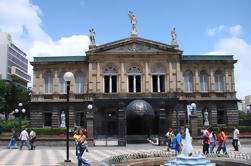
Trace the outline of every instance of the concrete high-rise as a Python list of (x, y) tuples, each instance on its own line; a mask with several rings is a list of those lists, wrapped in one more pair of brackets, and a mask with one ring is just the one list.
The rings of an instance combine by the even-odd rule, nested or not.
[(0, 57), (1, 61), (0, 66), (0, 79), (12, 81), (13, 76), (19, 79), (19, 83), (24, 87), (27, 87), (27, 83), (31, 81), (31, 77), (28, 73), (28, 60), (26, 57), (26, 53), (25, 53), (14, 44), (12, 42), (11, 35), (5, 32), (0, 32)]

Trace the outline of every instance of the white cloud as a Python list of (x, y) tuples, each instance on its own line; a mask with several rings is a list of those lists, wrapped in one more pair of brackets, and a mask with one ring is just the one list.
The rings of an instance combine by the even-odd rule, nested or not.
[(251, 94), (251, 89), (249, 88), (251, 81), (251, 77), (249, 77), (251, 69), (250, 61), (251, 59), (251, 44), (246, 41), (243, 39), (235, 37), (228, 37), (230, 38), (225, 38), (217, 42), (215, 46), (215, 51), (210, 52), (205, 54), (209, 55), (213, 55), (211, 54), (218, 55), (234, 55), (234, 59), (238, 60), (238, 61), (235, 65), (235, 79), (237, 95), (238, 98), (243, 98), (243, 97)]
[[(27, 58), (32, 62), (34, 56), (39, 56), (43, 55), (52, 56), (65, 56), (84, 55), (84, 53), (88, 48), (89, 42), (89, 38), (84, 35), (75, 35), (68, 37), (63, 37), (57, 41), (53, 41), (53, 39), (42, 29), (41, 25), (42, 21), (39, 15), (43, 13), (38, 6), (32, 4), (30, 0), (0, 0), (0, 31), (11, 33), (13, 43), (21, 49), (27, 53)], [(29, 64), (28, 72), (32, 75), (32, 68)]]
[(226, 28), (224, 25), (220, 25), (220, 26), (208, 29), (208, 35), (211, 36), (217, 35), (215, 34), (218, 33), (222, 31)]
[(85, 51), (87, 51), (88, 50), (89, 40), (88, 36), (82, 35), (73, 35), (75, 36), (68, 37), (64, 37), (57, 41), (53, 42), (34, 41), (32, 47), (28, 52), (28, 54), (34, 57), (35, 56), (73, 56), (84, 55)]
[(235, 25), (237, 26), (233, 26), (229, 28), (230, 34), (233, 36), (238, 36), (242, 34), (243, 34), (242, 26), (240, 25)]
[(243, 29), (241, 25), (237, 25), (229, 27), (230, 26), (221, 25), (213, 28), (208, 29), (207, 34), (208, 32), (208, 36), (216, 36), (214, 35), (219, 34), (223, 32), (227, 32), (229, 34), (231, 35), (229, 36), (236, 37), (242, 34), (243, 34)]

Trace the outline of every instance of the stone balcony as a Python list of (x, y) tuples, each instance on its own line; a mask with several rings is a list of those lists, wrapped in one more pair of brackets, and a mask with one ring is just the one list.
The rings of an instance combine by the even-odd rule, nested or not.
[(176, 96), (178, 96), (180, 100), (237, 100), (236, 96), (236, 92), (195, 92), (191, 93), (181, 92), (176, 94), (178, 95)]
[[(70, 96), (70, 101), (78, 102), (85, 101), (91, 101), (94, 99), (116, 99), (121, 98), (119, 99), (136, 98), (178, 98), (181, 100), (236, 100), (236, 92), (221, 92), (223, 93), (216, 92), (200, 93), (202, 92), (186, 93), (182, 92), (174, 93), (165, 93), (167, 92), (155, 93), (150, 92), (148, 93), (141, 92), (139, 93), (85, 93), (81, 94), (71, 93)], [(67, 98), (66, 94), (33, 94), (32, 97), (32, 102), (65, 102)]]

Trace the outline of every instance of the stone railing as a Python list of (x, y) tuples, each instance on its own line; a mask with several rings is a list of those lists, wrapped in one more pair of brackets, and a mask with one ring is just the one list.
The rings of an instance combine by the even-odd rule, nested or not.
[(191, 93), (179, 92), (178, 94), (177, 92), (177, 97), (178, 95), (179, 99), (184, 100), (236, 100), (236, 92), (195, 92)]

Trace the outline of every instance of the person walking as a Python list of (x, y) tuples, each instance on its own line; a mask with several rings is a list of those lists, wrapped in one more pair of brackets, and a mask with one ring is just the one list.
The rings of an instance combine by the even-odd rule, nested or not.
[(209, 148), (210, 149), (209, 152), (212, 153), (213, 153), (214, 148), (216, 144), (216, 135), (213, 128), (210, 128), (209, 131), (210, 135), (209, 133), (209, 143), (210, 141)]
[(208, 154), (209, 150), (209, 134), (210, 134), (207, 128), (205, 127), (203, 131), (203, 136), (202, 134), (203, 140), (203, 153), (204, 155)]
[(76, 129), (74, 132), (74, 136), (73, 137), (75, 142), (76, 156), (78, 155), (78, 139), (80, 138), (79, 129)]
[(79, 132), (80, 137), (76, 140), (78, 140), (78, 151), (77, 156), (78, 162), (78, 166), (82, 166), (83, 163), (86, 166), (90, 166), (90, 162), (87, 160), (83, 158), (82, 157), (83, 153), (86, 151), (87, 145), (87, 136), (88, 138), (87, 131), (84, 129), (80, 129)]
[(28, 148), (29, 151), (31, 149), (29, 141), (29, 136), (27, 130), (27, 128), (24, 128), (24, 129), (21, 133), (19, 137), (19, 138), (21, 142), (20, 141), (20, 145), (19, 149), (22, 150), (23, 144), (25, 142)]
[(240, 133), (236, 125), (235, 128), (233, 132), (233, 139), (232, 144), (234, 148), (235, 151), (239, 151), (239, 141)]
[(182, 144), (182, 139), (183, 131), (185, 130), (181, 129), (180, 130), (179, 132), (172, 141), (172, 144), (173, 150), (174, 148), (176, 153), (180, 153), (181, 152)]
[(34, 130), (32, 129), (31, 128), (30, 135), (30, 144), (31, 150), (35, 150), (35, 146), (36, 134)]
[(225, 133), (223, 127), (222, 129), (221, 127), (220, 132), (218, 136), (218, 139), (219, 143), (216, 153), (219, 154), (222, 148), (223, 151), (223, 154), (227, 155), (226, 143), (227, 137)]
[(172, 146), (171, 145), (173, 137), (174, 139), (174, 134), (172, 128), (169, 128), (168, 132), (166, 133), (167, 141), (167, 145), (168, 143), (167, 147), (167, 151), (170, 151), (170, 149)]
[(11, 148), (16, 149), (18, 148), (17, 145), (17, 141), (16, 143), (17, 137), (18, 137), (15, 129), (13, 127), (12, 132), (12, 134), (11, 139), (8, 144), (8, 149), (13, 149)]

